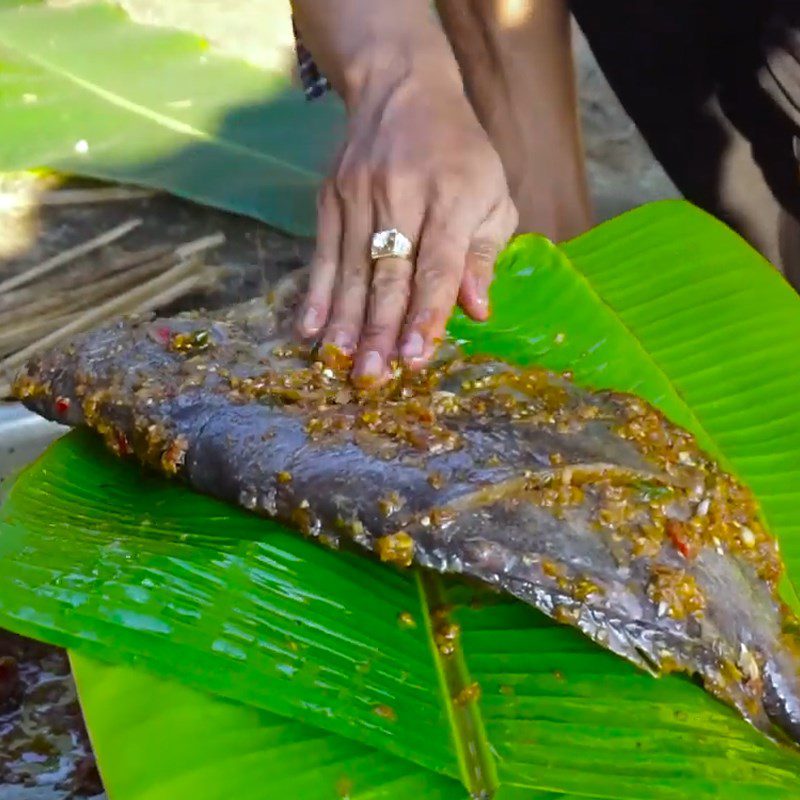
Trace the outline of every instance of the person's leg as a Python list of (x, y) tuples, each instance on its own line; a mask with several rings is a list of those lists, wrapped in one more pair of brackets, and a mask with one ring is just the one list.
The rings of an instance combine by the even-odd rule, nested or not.
[(792, 239), (791, 229), (800, 217), (800, 186), (797, 163), (792, 148), (796, 125), (759, 83), (759, 68), (764, 62), (763, 37), (779, 0), (742, 0), (738, 4), (717, 0), (607, 0), (572, 0), (573, 12), (609, 82), (658, 159), (684, 196), (737, 229), (777, 266), (791, 273), (793, 257), (785, 243)]
[(580, 132), (570, 36), (572, 28), (567, 0), (436, 0), (440, 17), (460, 66), (467, 94), (477, 115), (502, 160), (513, 199), (519, 213), (519, 231), (543, 233), (556, 240), (568, 239), (591, 227), (591, 213)]

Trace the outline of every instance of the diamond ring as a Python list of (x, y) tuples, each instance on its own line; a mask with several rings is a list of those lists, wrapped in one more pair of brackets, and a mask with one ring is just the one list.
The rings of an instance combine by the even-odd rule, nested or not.
[(383, 258), (391, 258), (408, 259), (412, 252), (413, 247), (410, 239), (396, 229), (388, 229), (374, 233), (371, 240), (371, 245), (370, 252), (372, 260), (377, 260)]

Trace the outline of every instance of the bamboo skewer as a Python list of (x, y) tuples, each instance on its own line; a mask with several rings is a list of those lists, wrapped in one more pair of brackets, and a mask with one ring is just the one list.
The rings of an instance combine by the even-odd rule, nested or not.
[(201, 257), (203, 253), (224, 243), (226, 237), (221, 233), (212, 234), (175, 246), (157, 246), (107, 259), (100, 265), (101, 275), (89, 282), (75, 281), (74, 269), (52, 275), (58, 267), (72, 264), (80, 258), (119, 239), (142, 223), (140, 219), (132, 219), (92, 239), (77, 245), (0, 284), (0, 399), (9, 396), (11, 373), (35, 353), (118, 315), (149, 311), (167, 304), (192, 291), (208, 287), (217, 279), (220, 269), (205, 266)]
[(188, 293), (192, 290), (200, 288), (204, 285), (212, 281), (214, 277), (210, 271), (206, 271), (182, 280), (170, 287), (139, 304), (125, 313), (138, 314), (148, 312), (165, 305)]
[(220, 245), (225, 242), (225, 237), (223, 233), (217, 231), (217, 233), (205, 236), (180, 245), (175, 250), (175, 256), (179, 259), (187, 259), (202, 252)]
[[(103, 277), (137, 267), (144, 263), (153, 261), (174, 252), (174, 247), (159, 245), (140, 250), (123, 253), (119, 256), (101, 263)], [(43, 300), (41, 287), (36, 281), (0, 295), (0, 315), (29, 307), (33, 308)], [(63, 287), (68, 287), (66, 291), (74, 291), (76, 282), (73, 270), (67, 269), (62, 272), (50, 273), (47, 278), (48, 296), (52, 296), (53, 300), (57, 302), (59, 295), (63, 293)]]
[(167, 257), (148, 262), (121, 274), (114, 274), (100, 278), (88, 287), (80, 287), (37, 301), (33, 301), (23, 306), (0, 314), (0, 353), (3, 349), (2, 338), (15, 326), (24, 326), (31, 318), (40, 320), (64, 315), (74, 311), (79, 311), (96, 302), (101, 302), (119, 291), (143, 280), (147, 280), (155, 273), (168, 267), (173, 263), (173, 259)]
[(32, 200), (36, 206), (53, 206), (76, 205), (110, 202), (126, 201), (136, 199), (144, 199), (156, 196), (158, 192), (152, 190), (123, 187), (90, 188), (82, 189), (63, 189), (47, 191)]
[[(224, 243), (224, 235), (219, 233), (187, 242), (174, 249), (162, 246), (129, 256), (112, 263), (112, 268), (87, 287), (81, 286), (24, 302), (13, 306), (8, 310), (0, 310), (0, 334), (5, 332), (6, 326), (17, 323), (32, 316), (40, 316), (55, 308), (60, 313), (85, 306), (110, 294), (109, 287), (113, 289), (124, 286), (144, 278), (159, 269), (168, 267), (173, 261), (181, 261)], [(152, 257), (144, 261), (145, 253)]]
[(100, 305), (83, 312), (75, 319), (1, 361), (0, 362), (0, 371), (6, 371), (23, 363), (38, 351), (56, 344), (70, 335), (84, 331), (108, 318), (146, 301), (154, 293), (161, 292), (168, 288), (180, 278), (198, 268), (198, 262), (193, 260), (181, 262), (163, 274), (108, 300)]
[(0, 334), (0, 353), (5, 352), (10, 354), (19, 349), (40, 338), (55, 328), (63, 326), (77, 317), (79, 312), (73, 312), (67, 314), (49, 317), (45, 319), (32, 321), (9, 330), (3, 330)]
[(78, 258), (113, 242), (124, 236), (142, 223), (142, 219), (132, 219), (88, 241), (61, 252), (41, 263), (19, 274), (0, 282), (0, 295), (12, 289), (22, 286), (43, 275)]
[(62, 189), (44, 191), (38, 194), (34, 191), (27, 197), (18, 192), (0, 192), (0, 202), (8, 199), (9, 203), (18, 208), (58, 207), (63, 206), (92, 204), (147, 199), (155, 196), (159, 193), (152, 190), (121, 187), (106, 187), (102, 188)]

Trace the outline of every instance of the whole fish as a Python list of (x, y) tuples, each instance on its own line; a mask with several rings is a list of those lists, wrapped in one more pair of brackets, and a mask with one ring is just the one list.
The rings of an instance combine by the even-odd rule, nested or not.
[(777, 586), (782, 570), (776, 542), (763, 527), (752, 495), (699, 449), (693, 438), (637, 397), (579, 389), (567, 376), (516, 367), (495, 359), (467, 357), (445, 342), (431, 368), (412, 375), (396, 370), (387, 386), (352, 387), (342, 353), (306, 349), (292, 342), (291, 323), (298, 292), (290, 281), (270, 300), (257, 300), (208, 316), (197, 314), (123, 320), (31, 360), (15, 383), (16, 396), (49, 419), (97, 430), (114, 451), (181, 478), (198, 490), (280, 520), (333, 546), (348, 538), (387, 561), (471, 576), (505, 590), (557, 620), (572, 625), (604, 647), (654, 673), (681, 671), (701, 676), (705, 686), (769, 736), (800, 742), (800, 659), (795, 642), (796, 620), (779, 599)]

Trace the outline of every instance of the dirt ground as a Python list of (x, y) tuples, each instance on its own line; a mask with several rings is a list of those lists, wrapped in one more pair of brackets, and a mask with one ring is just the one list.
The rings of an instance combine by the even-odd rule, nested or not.
[[(65, 800), (96, 795), (100, 788), (63, 652), (0, 633), (0, 800)], [(210, 257), (225, 268), (223, 278), (213, 291), (184, 299), (183, 305), (215, 305), (258, 294), (280, 273), (304, 263), (311, 243), (290, 238), (247, 219), (236, 218), (164, 196), (95, 206), (51, 208), (37, 218), (37, 239), (23, 256), (0, 263), (0, 277), (15, 272), (134, 216), (144, 218), (144, 224), (126, 244), (131, 250), (153, 241), (178, 243), (218, 230), (224, 231), (228, 242)], [(650, 200), (677, 195), (674, 188), (654, 160), (604, 80), (584, 40), (576, 30), (575, 49), (579, 78), (581, 108), (592, 188), (599, 218), (606, 218)], [(291, 34), (287, 0), (120, 0), (138, 21), (183, 28), (206, 37), (214, 46), (269, 68), (291, 61)], [(55, 4), (69, 4), (77, 0), (50, 0)], [(91, 273), (92, 260), (86, 260), (86, 273)]]

